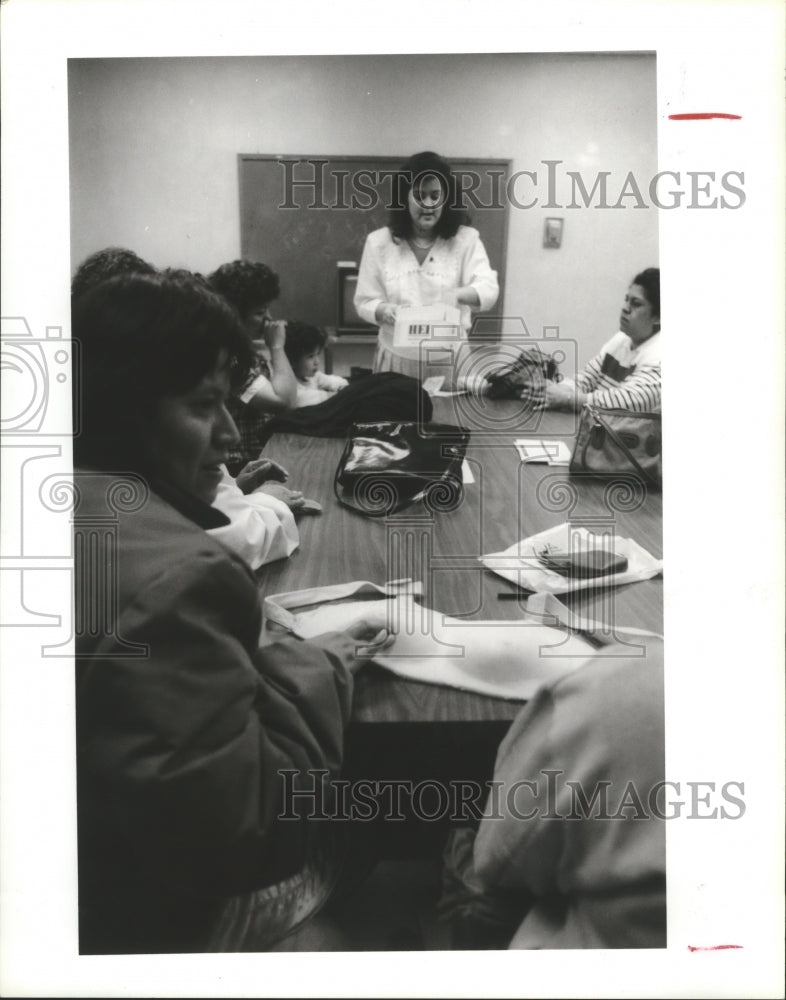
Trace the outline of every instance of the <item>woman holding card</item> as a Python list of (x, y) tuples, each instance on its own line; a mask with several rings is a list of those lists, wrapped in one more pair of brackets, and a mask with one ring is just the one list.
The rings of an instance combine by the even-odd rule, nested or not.
[(465, 338), (471, 324), (472, 311), (487, 310), (495, 304), (499, 293), (497, 279), (477, 230), (467, 225), (467, 214), (459, 207), (455, 179), (447, 162), (433, 152), (422, 152), (411, 157), (403, 165), (396, 179), (397, 204), (391, 208), (387, 226), (373, 232), (367, 237), (359, 269), (355, 306), (361, 318), (380, 327), (379, 341), (374, 363), (374, 371), (393, 371), (419, 376), (419, 347), (393, 343), (396, 318), (399, 308), (442, 305), (458, 312), (457, 334), (460, 340)]

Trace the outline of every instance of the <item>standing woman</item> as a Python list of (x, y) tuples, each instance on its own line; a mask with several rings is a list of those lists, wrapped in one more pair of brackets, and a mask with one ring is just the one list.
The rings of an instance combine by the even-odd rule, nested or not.
[(409, 158), (396, 177), (397, 197), (389, 213), (388, 225), (373, 232), (367, 237), (361, 261), (354, 304), (362, 319), (379, 326), (379, 339), (373, 371), (392, 371), (418, 375), (418, 352), (414, 348), (394, 348), (393, 334), (397, 311), (400, 306), (425, 306), (440, 303), (459, 308), (461, 315), (461, 337), (465, 338), (471, 324), (472, 311), (488, 310), (496, 303), (499, 292), (496, 272), (491, 269), (486, 251), (477, 230), (467, 225), (467, 215), (458, 205), (455, 179), (446, 161), (433, 152), (422, 152)]

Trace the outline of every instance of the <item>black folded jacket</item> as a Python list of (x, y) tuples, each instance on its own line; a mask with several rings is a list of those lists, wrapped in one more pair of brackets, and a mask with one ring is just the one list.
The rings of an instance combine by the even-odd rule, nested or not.
[(266, 425), (266, 440), (275, 432), (286, 432), (319, 437), (344, 437), (354, 424), (385, 421), (403, 421), (426, 423), (430, 421), (433, 413), (432, 401), (417, 379), (397, 373), (385, 372), (369, 375), (349, 385), (321, 403), (299, 409), (282, 412)]

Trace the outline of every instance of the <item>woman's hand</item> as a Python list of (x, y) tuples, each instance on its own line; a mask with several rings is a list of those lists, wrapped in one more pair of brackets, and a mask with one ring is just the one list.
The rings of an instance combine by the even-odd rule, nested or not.
[(394, 325), (396, 320), (397, 310), (397, 306), (390, 303), (382, 303), (375, 309), (375, 319), (379, 325)]
[(284, 482), (288, 479), (288, 472), (279, 464), (271, 460), (260, 458), (246, 464), (236, 476), (236, 483), (245, 495), (253, 492), (264, 483), (269, 480)]
[(270, 352), (283, 349), (286, 339), (286, 321), (279, 320), (277, 321), (270, 321), (265, 324), (263, 331), (263, 338)]
[(274, 497), (285, 503), (294, 512), (301, 508), (306, 500), (301, 491), (294, 491), (289, 489), (279, 482), (268, 482), (257, 488), (257, 492), (265, 493)]
[(578, 410), (584, 405), (586, 394), (577, 389), (571, 381), (555, 382), (550, 380), (545, 382), (543, 398), (540, 407), (546, 409), (557, 409)]
[(270, 377), (266, 384), (260, 386), (250, 403), (254, 408), (263, 412), (278, 412), (295, 406), (297, 391), (297, 383), (284, 349), (286, 338), (286, 321), (267, 321), (263, 329), (262, 338), (270, 370)]
[(315, 644), (329, 649), (340, 656), (350, 671), (354, 674), (367, 662), (393, 643), (395, 636), (387, 629), (387, 610), (376, 613), (372, 613), (352, 623), (343, 631), (323, 634), (310, 640)]

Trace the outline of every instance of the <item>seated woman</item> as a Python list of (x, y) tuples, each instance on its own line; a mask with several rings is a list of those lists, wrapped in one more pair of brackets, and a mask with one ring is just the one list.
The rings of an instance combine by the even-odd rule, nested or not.
[[(288, 478), (286, 472), (274, 462), (258, 459), (249, 463), (238, 473), (237, 482), (223, 466), (223, 473), (213, 505), (224, 513), (230, 523), (210, 530), (226, 545), (243, 557), (252, 569), (291, 554), (299, 545), (299, 535), (291, 509), (297, 509), (304, 501), (301, 492), (289, 490), (281, 484)], [(157, 273), (157, 269), (129, 249), (110, 247), (91, 254), (78, 268), (72, 280), (72, 301), (111, 278), (132, 274), (148, 275)], [(188, 275), (188, 272), (168, 269), (163, 273), (171, 275)]]
[(545, 395), (542, 404), (545, 408), (579, 409), (586, 404), (607, 408), (627, 409), (642, 412), (660, 410), (661, 400), (660, 285), (658, 268), (649, 268), (635, 276), (626, 294), (620, 318), (620, 331), (612, 337), (573, 382), (568, 379), (561, 382), (545, 381)]
[[(336, 862), (326, 845), (314, 840), (324, 828), (301, 819), (281, 821), (284, 770), (313, 789), (313, 768), (334, 776), (341, 764), (344, 726), (349, 714), (358, 640), (380, 635), (377, 623), (358, 622), (345, 633), (330, 633), (308, 643), (290, 640), (259, 648), (261, 613), (256, 582), (245, 563), (206, 532), (227, 520), (212, 506), (226, 457), (239, 437), (226, 407), (231, 385), (243, 383), (252, 361), (250, 343), (233, 310), (199, 280), (181, 275), (125, 276), (101, 283), (73, 303), (73, 337), (80, 342), (82, 430), (75, 440), (76, 670), (80, 951), (93, 954), (197, 951), (215, 947), (215, 927), (222, 926), (222, 947), (265, 949), (321, 904), (335, 882)], [(249, 931), (227, 942), (226, 914), (232, 896), (253, 901), (242, 910)]]
[(272, 414), (294, 407), (296, 400), (297, 383), (285, 352), (285, 323), (272, 321), (268, 307), (278, 296), (280, 287), (278, 275), (262, 263), (245, 260), (238, 260), (221, 266), (207, 277), (208, 282), (238, 313), (254, 348), (254, 360), (246, 382), (231, 395), (229, 408), (240, 435), (240, 440), (232, 448), (227, 463), (230, 473), (236, 475), (243, 465), (258, 458), (264, 441), (264, 429)]
[(399, 204), (390, 209), (388, 225), (373, 232), (367, 237), (360, 264), (354, 305), (363, 320), (379, 325), (379, 339), (373, 371), (395, 371), (416, 377), (420, 376), (417, 349), (395, 347), (393, 337), (397, 310), (402, 306), (426, 306), (440, 303), (460, 309), (462, 337), (470, 330), (472, 310), (487, 310), (496, 303), (499, 292), (496, 272), (492, 270), (478, 231), (467, 224), (468, 216), (458, 205), (456, 181), (447, 162), (431, 151), (413, 155), (402, 167), (396, 179)]
[(294, 321), (287, 321), (285, 350), (297, 382), (296, 408), (300, 408), (317, 404), (326, 400), (349, 384), (346, 378), (336, 375), (328, 375), (320, 370), (320, 357), (327, 341), (326, 333), (317, 327)]

